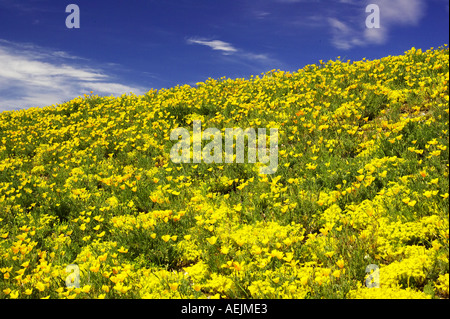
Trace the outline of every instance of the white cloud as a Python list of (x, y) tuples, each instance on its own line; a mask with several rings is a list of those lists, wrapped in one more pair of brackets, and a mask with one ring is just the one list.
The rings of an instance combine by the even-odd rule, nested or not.
[[(397, 25), (409, 25), (413, 26), (418, 25), (425, 12), (425, 0), (368, 0), (359, 2), (359, 6), (354, 6), (355, 13), (352, 17), (347, 19), (335, 16), (328, 19), (329, 26), (331, 27), (332, 41), (333, 45), (340, 49), (346, 50), (358, 46), (365, 46), (371, 44), (385, 44), (388, 40), (390, 31)], [(365, 19), (369, 13), (364, 12), (367, 4), (377, 4), (380, 10), (380, 28), (374, 28), (370, 29), (365, 26)], [(340, 3), (350, 3), (355, 4), (355, 1), (341, 0)]]
[(136, 87), (114, 82), (111, 77), (106, 74), (104, 70), (77, 64), (80, 60), (86, 60), (69, 54), (63, 51), (53, 51), (30, 44), (19, 44), (4, 40), (0, 40), (0, 111), (38, 106), (46, 106), (64, 102), (94, 90), (94, 94), (105, 95), (120, 95), (131, 92), (138, 94), (145, 93), (142, 88)]
[(382, 28), (378, 29), (374, 28), (366, 28), (364, 31), (363, 37), (367, 43), (380, 44), (382, 44), (386, 42), (388, 37), (387, 30), (386, 28)]
[(255, 53), (240, 49), (235, 48), (232, 44), (219, 40), (210, 40), (190, 38), (187, 41), (188, 44), (196, 44), (205, 45), (215, 50), (223, 51), (222, 54), (226, 57), (226, 61), (242, 64), (258, 72), (259, 71), (269, 69), (278, 68), (282, 65), (281, 62), (276, 59), (271, 57), (267, 54), (263, 53)]
[(345, 50), (352, 48), (354, 46), (362, 45), (363, 43), (358, 34), (354, 29), (347, 24), (335, 18), (329, 18), (328, 21), (332, 29), (333, 35), (332, 42), (337, 48)]
[(228, 54), (232, 53), (237, 52), (237, 49), (236, 49), (230, 44), (226, 42), (219, 40), (213, 40), (199, 39), (191, 38), (186, 41), (190, 44), (198, 44), (207, 46), (213, 49), (214, 50), (223, 51), (224, 54)]
[(390, 25), (396, 24), (411, 25), (417, 25), (420, 20), (423, 16), (425, 11), (425, 1), (421, 0), (373, 0), (372, 2), (380, 7), (381, 17), (382, 15), (383, 23)]
[(254, 17), (258, 19), (263, 19), (269, 16), (270, 16), (271, 13), (266, 11), (256, 10), (255, 10), (251, 12)]
[(250, 60), (257, 61), (264, 63), (271, 63), (276, 62), (276, 60), (269, 57), (269, 55), (265, 54), (256, 54), (248, 52), (244, 52), (239, 54), (239, 56), (240, 56)]

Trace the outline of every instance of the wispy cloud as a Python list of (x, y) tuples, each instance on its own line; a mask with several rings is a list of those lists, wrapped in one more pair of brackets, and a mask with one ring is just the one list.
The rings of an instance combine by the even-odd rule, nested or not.
[(243, 64), (255, 70), (254, 64), (252, 67), (252, 63), (262, 65), (266, 68), (273, 68), (278, 67), (282, 64), (278, 59), (272, 58), (269, 54), (263, 53), (256, 53), (241, 49), (237, 48), (230, 43), (219, 40), (212, 40), (204, 39), (190, 38), (185, 41), (189, 44), (195, 44), (204, 45), (210, 47), (211, 49), (221, 51), (223, 55), (227, 57), (227, 61)]
[(230, 54), (238, 51), (237, 50), (236, 48), (235, 48), (229, 43), (219, 40), (213, 40), (199, 39), (191, 38), (187, 40), (187, 43), (191, 44), (195, 44), (204, 45), (209, 47), (214, 50), (222, 51), (225, 54)]
[(144, 92), (143, 88), (118, 83), (102, 69), (90, 67), (85, 59), (80, 58), (63, 51), (54, 51), (31, 44), (20, 44), (0, 39), (0, 111), (12, 109), (26, 108), (33, 106), (44, 106), (61, 103), (87, 93), (91, 90), (100, 95), (121, 95), (128, 92), (139, 94)]
[(329, 18), (328, 20), (329, 24), (332, 29), (332, 44), (338, 48), (345, 50), (355, 46), (359, 46), (364, 44), (362, 37), (359, 32), (351, 27), (350, 25), (341, 21), (336, 18)]
[(425, 0), (373, 0), (373, 3), (379, 5), (380, 9), (382, 13), (383, 20), (390, 25), (398, 24), (407, 25), (417, 25), (425, 13)]
[[(355, 14), (350, 18), (346, 19), (339, 16), (333, 16), (328, 18), (328, 23), (331, 29), (332, 37), (332, 44), (339, 49), (349, 49), (358, 46), (365, 46), (371, 44), (385, 44), (388, 40), (389, 34), (396, 25), (407, 25), (414, 26), (418, 24), (424, 15), (426, 5), (424, 0), (374, 0), (357, 2), (349, 0), (340, 0), (343, 5), (352, 5), (352, 11)], [(370, 29), (365, 26), (365, 20), (368, 14), (364, 11), (368, 4), (377, 4), (380, 10), (380, 28), (374, 28)]]

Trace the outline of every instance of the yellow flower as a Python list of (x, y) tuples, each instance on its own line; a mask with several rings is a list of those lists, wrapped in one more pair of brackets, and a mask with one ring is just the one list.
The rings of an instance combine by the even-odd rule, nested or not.
[(95, 273), (97, 273), (99, 271), (100, 265), (100, 264), (95, 265), (97, 266), (92, 266), (88, 269), (91, 269), (89, 270)]
[(170, 240), (171, 236), (169, 235), (164, 235), (160, 238), (162, 238), (164, 242), (168, 242)]
[(101, 255), (98, 257), (99, 261), (105, 261), (107, 258), (108, 253), (104, 253), (106, 254)]
[(85, 285), (81, 290), (86, 293), (90, 293), (89, 292), (91, 288), (91, 286), (89, 285)]
[(260, 195), (260, 199), (264, 199), (264, 198), (268, 197), (268, 194), (266, 193), (264, 193)]
[(426, 191), (422, 194), (426, 197), (429, 198), (432, 196), (432, 192), (430, 191)]
[(114, 196), (113, 196), (109, 198), (108, 198), (106, 202), (110, 205), (108, 206), (115, 207), (119, 204), (119, 203), (118, 199)]
[(19, 275), (23, 275), (23, 274), (25, 270), (26, 269), (21, 269), (15, 272), (19, 274)]
[(340, 270), (335, 270), (332, 274), (335, 278), (339, 278), (341, 273), (340, 274)]
[(284, 260), (287, 262), (291, 262), (291, 261), (293, 258), (293, 254), (292, 252), (290, 253), (286, 253), (286, 257), (283, 257), (283, 261)]
[(334, 254), (336, 252), (332, 251), (328, 251), (330, 252), (326, 252), (325, 255), (326, 257), (331, 258)]
[(233, 261), (233, 266), (236, 271), (241, 271), (243, 268), (244, 262), (240, 263), (236, 261), (234, 263)]
[(322, 273), (324, 277), (328, 277), (330, 275), (331, 271), (331, 269), (325, 268), (327, 269), (322, 269)]
[(322, 276), (318, 276), (316, 277), (315, 278), (315, 283), (316, 281), (319, 285), (320, 287), (323, 283), (324, 279)]
[(169, 285), (171, 290), (176, 291), (178, 289), (179, 283), (170, 283)]
[(429, 182), (432, 184), (437, 184), (439, 180), (439, 178), (434, 178), (436, 179), (433, 179)]
[(306, 286), (308, 282), (308, 277), (304, 276), (303, 276), (300, 281), (303, 286)]
[(416, 200), (413, 200), (409, 202), (408, 201), (408, 205), (412, 207), (415, 206), (416, 202), (417, 204)]
[(337, 261), (336, 264), (341, 270), (344, 266), (344, 261), (341, 259)]
[(131, 289), (131, 287), (124, 286), (121, 282), (120, 282), (116, 284), (113, 289), (114, 289), (122, 293), (126, 293), (127, 291)]
[(438, 156), (442, 153), (441, 152), (440, 150), (437, 150), (429, 153), (433, 156)]
[(103, 231), (99, 234), (97, 234), (97, 237), (101, 238), (102, 237), (105, 235), (105, 231)]
[(275, 257), (279, 259), (280, 261), (283, 258), (284, 254), (283, 252), (276, 250), (272, 250), (270, 254), (271, 257)]
[(11, 292), (10, 297), (12, 299), (17, 299), (19, 294), (19, 291), (15, 290), (16, 291)]
[(125, 249), (122, 245), (118, 250), (118, 252), (123, 253), (127, 253), (128, 251), (128, 249)]
[(42, 282), (39, 282), (34, 286), (41, 292), (45, 290), (45, 286)]
[(201, 287), (202, 286), (198, 284), (194, 284), (196, 285), (193, 285), (193, 289), (197, 292), (200, 291)]
[(211, 236), (213, 237), (207, 238), (205, 239), (207, 240), (209, 244), (214, 245), (217, 241), (218, 238), (215, 236)]

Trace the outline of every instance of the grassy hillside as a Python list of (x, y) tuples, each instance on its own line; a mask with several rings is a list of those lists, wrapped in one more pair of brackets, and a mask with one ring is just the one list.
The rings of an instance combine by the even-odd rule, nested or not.
[[(449, 127), (449, 49), (445, 46), (423, 52), (414, 48), (402, 55), (354, 62), (332, 61), (307, 66), (293, 73), (275, 70), (249, 79), (210, 79), (193, 87), (187, 85), (150, 92), (142, 96), (126, 95), (117, 98), (86, 95), (56, 106), (0, 113), (0, 298), (388, 298), (448, 298), (449, 292)], [(271, 175), (259, 175), (258, 163), (176, 164), (170, 160), (170, 132), (177, 127), (192, 129), (192, 120), (202, 120), (202, 128), (279, 128), (278, 171)], [(379, 289), (366, 287), (366, 267), (371, 264), (379, 267)], [(80, 288), (68, 287), (74, 284), (66, 269), (72, 263), (80, 268)]]

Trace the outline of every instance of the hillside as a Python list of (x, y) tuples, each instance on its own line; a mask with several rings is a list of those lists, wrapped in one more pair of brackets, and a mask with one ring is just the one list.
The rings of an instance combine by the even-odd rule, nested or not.
[[(151, 91), (141, 96), (126, 94), (117, 98), (85, 95), (59, 105), (0, 113), (0, 298), (406, 298), (448, 298), (449, 294), (449, 128), (449, 48), (445, 46), (427, 51), (412, 49), (399, 56), (390, 56), (377, 60), (320, 62), (291, 73), (275, 70), (247, 79), (209, 79), (192, 87), (187, 85)], [(182, 127), (192, 133), (194, 120), (200, 120), (203, 128), (268, 128), (278, 128), (278, 165), (275, 174), (259, 175), (260, 163), (174, 163), (169, 156), (175, 141), (169, 138), (173, 128)], [(380, 289), (366, 287), (366, 267), (377, 270), (368, 280), (368, 287), (379, 282)], [(69, 264), (75, 270), (71, 276), (65, 271)]]

